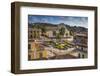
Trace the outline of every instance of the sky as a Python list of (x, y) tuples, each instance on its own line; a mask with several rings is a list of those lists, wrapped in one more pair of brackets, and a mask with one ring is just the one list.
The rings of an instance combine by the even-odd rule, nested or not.
[(79, 26), (88, 28), (88, 17), (84, 17), (70, 16), (54, 16), (40, 15), (28, 15), (28, 23), (38, 23), (36, 22), (41, 23), (45, 23), (58, 24), (62, 23), (67, 24), (71, 26)]

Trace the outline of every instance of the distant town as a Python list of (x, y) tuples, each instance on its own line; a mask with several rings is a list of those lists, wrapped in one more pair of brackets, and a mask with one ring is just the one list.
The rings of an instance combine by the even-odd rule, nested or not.
[(88, 40), (88, 29), (86, 27), (78, 26), (71, 26), (68, 24), (61, 23), (57, 24), (49, 23), (42, 23), (38, 22), (36, 23), (28, 23), (28, 60), (43, 60), (64, 59), (76, 59), (83, 58), (83, 59), (88, 57), (88, 48), (87, 44)]

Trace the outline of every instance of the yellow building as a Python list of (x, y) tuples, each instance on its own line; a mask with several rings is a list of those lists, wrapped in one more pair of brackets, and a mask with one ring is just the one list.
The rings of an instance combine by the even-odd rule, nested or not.
[(28, 44), (29, 48), (29, 56), (28, 54), (29, 58), (28, 56), (29, 60), (36, 60), (34, 59), (38, 60), (39, 58), (39, 60), (43, 59), (47, 59), (47, 52), (44, 48), (42, 44), (41, 46), (41, 44), (36, 42), (36, 41), (32, 42), (29, 42), (29, 46)]
[(41, 29), (29, 27), (28, 30), (28, 38), (31, 39), (36, 39), (40, 38), (41, 34)]

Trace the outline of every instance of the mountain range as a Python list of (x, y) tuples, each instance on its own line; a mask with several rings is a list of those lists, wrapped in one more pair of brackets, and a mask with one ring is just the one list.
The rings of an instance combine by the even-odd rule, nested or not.
[[(72, 26), (67, 24), (61, 23), (62, 24), (65, 26), (66, 26), (67, 29), (71, 31), (79, 33), (82, 32), (87, 32), (88, 30), (88, 28), (77, 26)], [(57, 24), (45, 23), (30, 23), (32, 24), (28, 23), (28, 27), (32, 27), (33, 28), (38, 27), (36, 28), (47, 27), (55, 27), (61, 24)]]

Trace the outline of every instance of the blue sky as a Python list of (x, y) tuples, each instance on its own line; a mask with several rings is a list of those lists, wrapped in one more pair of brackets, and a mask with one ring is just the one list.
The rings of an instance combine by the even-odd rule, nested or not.
[(47, 23), (58, 24), (62, 23), (67, 24), (73, 26), (79, 26), (86, 27), (87, 29), (88, 25), (88, 17), (84, 17), (70, 16), (53, 16), (39, 15), (28, 15), (28, 23), (37, 23), (35, 22), (43, 23)]

